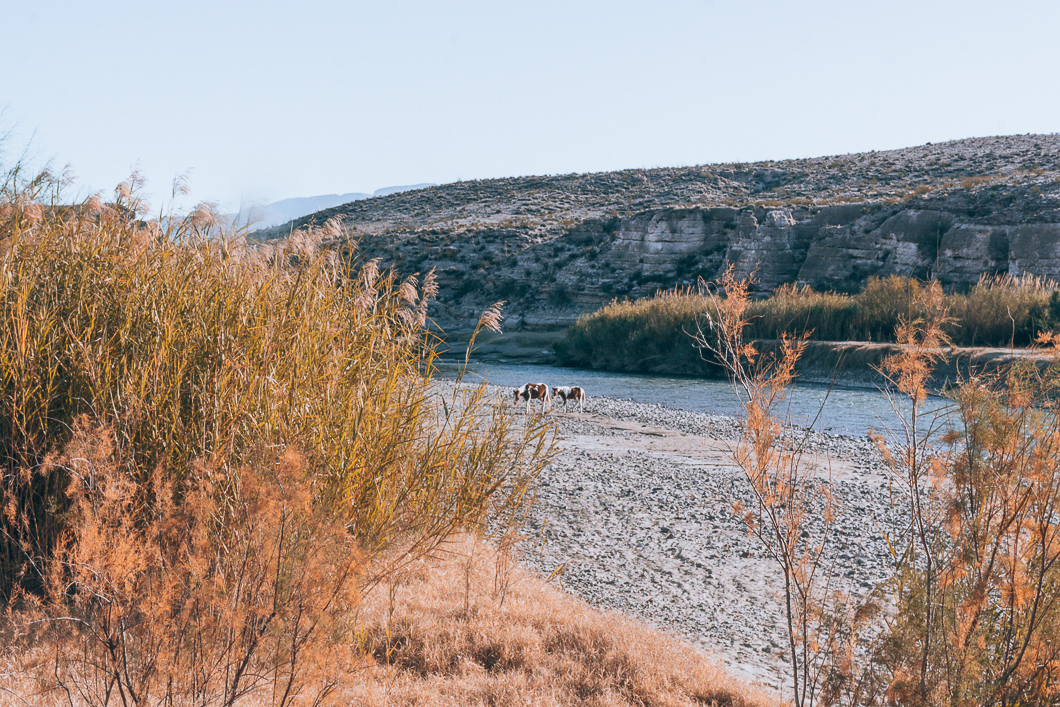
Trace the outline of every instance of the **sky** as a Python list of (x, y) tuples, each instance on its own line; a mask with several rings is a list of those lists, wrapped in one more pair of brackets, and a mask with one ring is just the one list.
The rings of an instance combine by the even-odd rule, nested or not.
[(1060, 132), (1060, 1), (826, 2), (727, 0), (512, 2), (202, 1), (2, 0), (5, 69), (0, 74), (0, 161), (7, 165), (24, 153), (30, 162), (71, 168), (83, 191), (110, 190), (136, 169), (148, 180), (148, 193), (165, 199), (174, 176), (188, 174), (192, 199), (218, 202), (227, 211), (245, 204), (414, 183), (817, 156), (896, 148), (969, 136)]

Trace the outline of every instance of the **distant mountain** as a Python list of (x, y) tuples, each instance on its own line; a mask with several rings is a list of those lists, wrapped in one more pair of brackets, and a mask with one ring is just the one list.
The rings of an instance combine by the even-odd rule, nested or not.
[(237, 214), (228, 214), (224, 216), (240, 225), (248, 224), (255, 229), (270, 228), (313, 213), (359, 200), (434, 186), (426, 183), (413, 185), (385, 187), (377, 190), (372, 194), (355, 192), (351, 193), (289, 198), (261, 205), (254, 205), (244, 208)]
[(290, 198), (262, 205), (254, 205), (244, 208), (237, 214), (226, 215), (241, 225), (248, 224), (253, 228), (265, 228), (272, 227), (314, 212), (371, 197), (369, 193), (346, 193)]

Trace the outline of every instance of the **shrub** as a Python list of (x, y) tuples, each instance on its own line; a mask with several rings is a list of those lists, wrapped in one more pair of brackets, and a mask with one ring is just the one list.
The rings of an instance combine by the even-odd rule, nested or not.
[(60, 464), (75, 474), (69, 488), (71, 522), (53, 550), (43, 593), (25, 597), (19, 619), (30, 629), (19, 638), (24, 660), (32, 667), (43, 651), (53, 654), (44, 665), (28, 671), (42, 694), (55, 689), (73, 702), (88, 704), (194, 703), (227, 706), (254, 692), (269, 696), (271, 704), (320, 703), (337, 688), (355, 653), (354, 621), (365, 565), (341, 517), (313, 502), (312, 476), (303, 457), (294, 450), (277, 451), (238, 470), (203, 467), (177, 498), (167, 493), (160, 471), (145, 485), (119, 471), (108, 452), (117, 442), (108, 430), (91, 430), (82, 419)]
[(689, 373), (709, 372), (714, 366), (705, 362), (691, 343), (690, 334), (696, 331), (697, 318), (703, 316), (709, 300), (688, 290), (673, 292), (659, 292), (653, 297), (632, 302), (616, 300), (597, 312), (582, 317), (567, 331), (564, 339), (554, 345), (557, 357), (566, 364), (605, 369), (644, 372), (665, 364), (668, 370)]
[(1032, 344), (1039, 333), (1055, 325), (1055, 320), (1050, 319), (1049, 300), (1057, 288), (1056, 283), (1032, 276), (1016, 277), (1004, 275), (993, 277), (984, 277), (965, 295), (950, 296), (951, 313), (960, 326), (953, 337), (961, 343), (973, 346), (1027, 346)]
[(520, 438), (505, 410), (484, 405), (484, 388), (441, 395), (432, 382), (436, 341), (424, 328), (427, 303), (436, 292), (433, 276), (399, 282), (370, 262), (356, 265), (352, 255), (319, 250), (315, 243), (338, 234), (333, 225), (257, 251), (216, 230), (206, 209), (144, 223), (133, 182), (121, 186), (114, 205), (93, 199), (73, 207), (40, 204), (47, 178), (0, 191), (0, 283), (4, 322), (0, 332), (0, 591), (13, 605), (37, 612), (36, 630), (20, 633), (14, 647), (27, 656), (50, 650), (49, 662), (28, 664), (44, 686), (77, 692), (88, 702), (159, 700), (228, 703), (252, 687), (267, 688), (274, 704), (287, 704), (312, 682), (325, 697), (333, 678), (323, 662), (343, 645), (358, 592), (455, 532), (511, 517), (524, 500), (529, 482), (549, 457), (548, 428), (531, 420)]
[(923, 285), (915, 279), (892, 275), (886, 278), (869, 277), (864, 288), (855, 298), (857, 309), (856, 323), (848, 337), (853, 340), (892, 341), (896, 327), (902, 318), (909, 320), (916, 318), (919, 314), (915, 309), (916, 302), (922, 291)]
[(807, 287), (794, 284), (787, 284), (777, 288), (769, 298), (748, 303), (749, 333), (754, 338), (778, 338), (783, 334), (800, 334), (811, 330), (815, 337), (824, 339), (844, 338), (853, 326), (857, 315), (857, 302), (848, 296), (834, 293), (818, 293)]
[[(829, 493), (803, 465), (798, 434), (784, 440), (779, 413), (804, 341), (785, 337), (778, 354), (762, 354), (741, 338), (748, 325), (747, 282), (735, 282), (729, 270), (721, 283), (730, 296), (718, 302), (712, 325), (716, 338), (700, 335), (697, 342), (723, 360), (746, 412), (741, 437), (730, 454), (751, 485), (755, 503), (750, 509), (737, 505), (752, 535), (783, 572), (792, 696), (795, 705), (871, 705), (883, 703), (909, 707), (1050, 704), (1060, 701), (1060, 646), (1056, 639), (1060, 626), (1060, 414), (1055, 403), (1060, 386), (1060, 336), (1048, 335), (1041, 340), (1053, 347), (1054, 358), (1046, 369), (1025, 360), (995, 375), (963, 380), (954, 393), (956, 424), (939, 439), (942, 418), (924, 417), (922, 409), (934, 364), (948, 346), (949, 301), (936, 283), (924, 287), (909, 308), (916, 316), (901, 316), (894, 335), (902, 350), (886, 359), (881, 369), (904, 402), (894, 399), (895, 410), (905, 410), (891, 439), (876, 438), (891, 474), (887, 489), (893, 507), (882, 529), (893, 559), (893, 575), (856, 604), (830, 587), (842, 569), (822, 560), (834, 507)], [(818, 538), (804, 530), (808, 507), (824, 507), (817, 524)]]
[[(892, 470), (892, 495), (898, 523), (886, 537), (896, 560), (882, 621), (872, 622), (859, 670), (838, 670), (845, 687), (875, 684), (890, 704), (905, 705), (1055, 704), (1060, 695), (1060, 648), (1055, 641), (1060, 625), (1060, 418), (1054, 404), (1060, 381), (1060, 355), (1044, 370), (1024, 361), (992, 377), (981, 376), (964, 381), (954, 393), (957, 423), (938, 445), (931, 440), (939, 420), (921, 420), (916, 413), (926, 394), (925, 385), (938, 349), (945, 344), (945, 305), (938, 295), (928, 309), (940, 314), (920, 323), (902, 323), (897, 334), (904, 350), (886, 361), (884, 369), (914, 411), (890, 445), (879, 442)], [(859, 704), (854, 691), (846, 691), (847, 703)], [(1046, 337), (1057, 355), (1057, 337)], [(843, 690), (836, 690), (828, 700), (839, 698)]]

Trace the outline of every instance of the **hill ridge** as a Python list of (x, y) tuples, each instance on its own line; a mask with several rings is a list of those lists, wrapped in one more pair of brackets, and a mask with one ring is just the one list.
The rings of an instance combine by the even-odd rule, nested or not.
[(406, 275), (436, 269), (443, 290), (433, 315), (448, 330), (467, 328), (492, 301), (508, 300), (509, 330), (553, 332), (616, 297), (635, 297), (716, 277), (726, 266), (757, 273), (762, 292), (789, 281), (837, 291), (857, 291), (868, 277), (895, 274), (939, 279), (948, 287), (967, 287), (983, 275), (1027, 273), (1060, 280), (1060, 134), (973, 138), (892, 150), (789, 160), (548, 176), (515, 177), (454, 183), (337, 206), (254, 236), (267, 240), (335, 219), (347, 234), (335, 246), (355, 241), (360, 254)]

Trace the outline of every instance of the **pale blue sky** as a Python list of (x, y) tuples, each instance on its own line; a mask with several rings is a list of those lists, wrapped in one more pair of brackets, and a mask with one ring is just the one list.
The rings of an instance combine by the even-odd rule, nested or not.
[(810, 156), (893, 148), (971, 136), (1060, 131), (1060, 1), (996, 2), (770, 2), (707, 0), (636, 2), (233, 2), (221, 0), (158, 2), (0, 0), (5, 25), (0, 91), (0, 127), (15, 128), (6, 157), (31, 136), (34, 155), (72, 166), (82, 185), (107, 191), (139, 165), (154, 194), (167, 193), (172, 176), (191, 169), (192, 196), (223, 203), (359, 191), (397, 184)]

